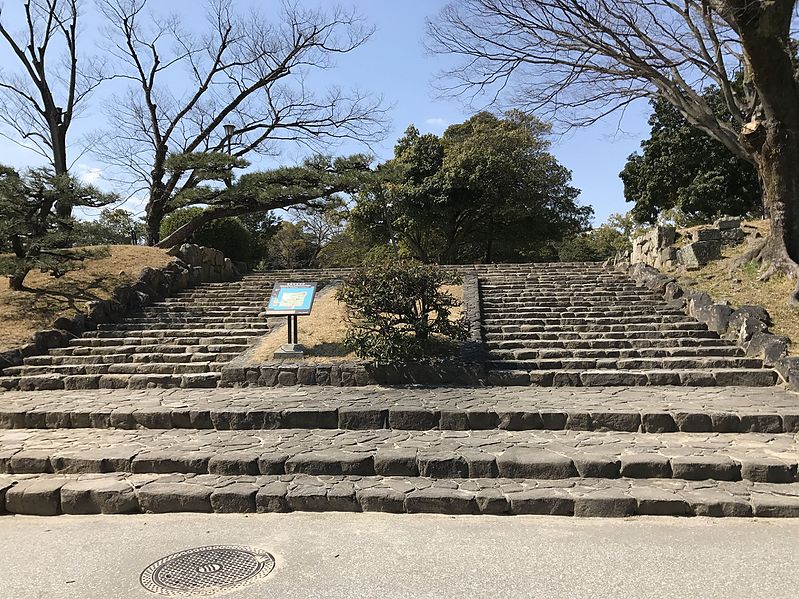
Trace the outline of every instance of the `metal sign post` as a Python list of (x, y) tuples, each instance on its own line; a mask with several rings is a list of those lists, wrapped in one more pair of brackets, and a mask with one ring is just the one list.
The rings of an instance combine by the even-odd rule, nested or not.
[(317, 287), (317, 283), (275, 283), (266, 311), (267, 317), (287, 315), (287, 343), (279, 348), (273, 355), (277, 358), (303, 358), (305, 349), (298, 342), (298, 315), (307, 315), (311, 313)]

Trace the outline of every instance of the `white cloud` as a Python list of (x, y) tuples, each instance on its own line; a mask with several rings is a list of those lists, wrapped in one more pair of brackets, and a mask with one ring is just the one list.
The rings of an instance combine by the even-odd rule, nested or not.
[(429, 125), (429, 126), (442, 129), (447, 127), (449, 123), (445, 119), (438, 117), (433, 117), (425, 120), (425, 124)]
[(103, 178), (103, 171), (101, 168), (93, 167), (88, 167), (84, 165), (78, 165), (78, 178), (84, 183), (93, 185)]

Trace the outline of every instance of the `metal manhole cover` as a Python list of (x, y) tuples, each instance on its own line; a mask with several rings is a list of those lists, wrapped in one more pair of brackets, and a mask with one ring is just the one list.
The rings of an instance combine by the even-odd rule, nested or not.
[(172, 554), (148, 566), (141, 575), (140, 582), (149, 591), (163, 595), (202, 595), (214, 593), (248, 584), (269, 574), (275, 566), (274, 557), (269, 553), (248, 547), (220, 545), (195, 548)]

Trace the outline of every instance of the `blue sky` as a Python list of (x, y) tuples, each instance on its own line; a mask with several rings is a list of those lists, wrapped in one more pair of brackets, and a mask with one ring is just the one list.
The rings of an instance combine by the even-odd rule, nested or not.
[[(452, 62), (445, 57), (428, 55), (423, 47), (425, 18), (432, 16), (446, 4), (446, 0), (358, 0), (354, 2), (342, 2), (342, 6), (355, 6), (376, 29), (370, 41), (354, 52), (339, 58), (335, 69), (314, 80), (321, 82), (325, 80), (343, 87), (354, 87), (383, 96), (390, 107), (391, 132), (385, 142), (373, 148), (379, 160), (390, 158), (395, 141), (411, 122), (424, 132), (442, 133), (447, 126), (467, 119), (475, 111), (455, 99), (439, 99), (431, 84), (442, 69)], [(552, 152), (573, 174), (573, 184), (582, 191), (580, 202), (595, 207), (595, 225), (603, 222), (611, 212), (626, 212), (631, 207), (623, 200), (623, 187), (618, 176), (629, 154), (637, 150), (641, 141), (648, 133), (648, 106), (644, 103), (629, 108), (623, 118), (612, 117), (596, 125), (553, 138)], [(108, 171), (100, 158), (88, 152), (75, 166), (74, 173), (103, 187), (110, 187), (102, 175)], [(112, 83), (101, 89), (92, 101), (98, 106), (72, 128), (73, 139), (103, 124), (98, 105), (120, 84)], [(21, 168), (40, 163), (40, 158), (0, 139), (0, 162)], [(190, 25), (202, 26), (202, 13), (196, 9), (198, 0), (170, 0), (169, 5)], [(260, 7), (268, 13), (280, 6), (277, 0), (240, 0), (236, 3), (244, 10), (250, 5)], [(286, 146), (279, 161), (289, 164), (301, 159), (301, 150)], [(84, 24), (87, 42), (97, 32), (99, 23), (92, 14)], [(350, 153), (364, 150), (352, 142), (333, 149), (337, 153)], [(11, 65), (6, 47), (0, 51), (0, 64)], [(125, 206), (138, 212), (142, 204), (134, 199)], [(22, 0), (6, 0), (6, 7), (13, 10)], [(318, 5), (320, 0), (302, 0), (303, 4)], [(163, 11), (163, 3), (152, 2), (153, 7)]]

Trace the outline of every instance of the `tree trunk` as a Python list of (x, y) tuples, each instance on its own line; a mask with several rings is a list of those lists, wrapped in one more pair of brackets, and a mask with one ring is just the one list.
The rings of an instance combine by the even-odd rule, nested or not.
[(166, 248), (171, 248), (180, 245), (190, 238), (192, 234), (206, 224), (216, 219), (234, 216), (238, 216), (252, 211), (245, 207), (239, 207), (237, 208), (223, 208), (207, 209), (203, 212), (159, 242), (155, 244), (157, 247)]
[[(770, 236), (759, 250), (757, 258), (771, 264), (769, 272), (778, 270), (799, 279), (799, 85), (796, 79), (790, 30), (795, 0), (780, 0), (752, 2), (747, 0), (716, 0), (716, 4), (725, 18), (738, 30), (744, 50), (747, 65), (746, 74), (751, 80), (758, 93), (763, 116), (744, 126), (741, 136), (754, 159), (762, 184), (765, 208), (770, 220), (771, 230)], [(790, 299), (791, 303), (799, 306), (799, 282)]]
[(29, 271), (29, 269), (24, 270), (26, 271), (11, 275), (8, 277), (9, 281), (9, 286), (11, 290), (17, 291), (21, 291), (25, 290), (24, 281)]

